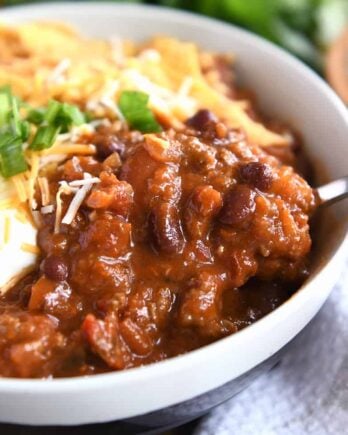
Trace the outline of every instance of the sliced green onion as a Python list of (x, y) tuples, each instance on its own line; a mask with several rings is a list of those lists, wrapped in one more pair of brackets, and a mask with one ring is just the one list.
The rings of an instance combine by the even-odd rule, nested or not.
[(0, 93), (4, 93), (8, 95), (12, 95), (12, 93), (11, 86), (9, 85), (4, 85), (0, 87)]
[(21, 138), (16, 138), (10, 133), (6, 133), (1, 137), (0, 144), (0, 153), (1, 173), (3, 177), (8, 178), (20, 173), (25, 172), (28, 168), (27, 164), (25, 160), (23, 151), (22, 146), (22, 142)]
[(23, 142), (25, 142), (28, 140), (30, 133), (30, 124), (26, 121), (21, 121), (20, 126), (20, 135)]
[[(26, 171), (28, 167), (24, 156), (23, 145), (30, 138), (30, 124), (34, 124), (38, 126), (36, 133), (29, 146), (30, 149), (39, 151), (50, 147), (54, 144), (59, 133), (67, 130), (73, 125), (80, 125), (86, 121), (85, 115), (80, 110), (77, 106), (59, 102), (55, 100), (50, 101), (47, 108), (33, 108), (29, 105), (13, 95), (9, 86), (0, 88), (0, 171), (3, 176), (7, 178), (22, 172)], [(20, 107), (26, 108), (27, 113), (26, 119), (21, 118)]]
[(84, 115), (77, 106), (66, 103), (64, 103), (61, 108), (58, 119), (64, 119), (66, 124), (78, 126), (86, 122), (86, 119)]
[(20, 101), (17, 97), (13, 96), (11, 90), (9, 86), (4, 87), (0, 88), (0, 127), (2, 133), (9, 131), (13, 133), (15, 137), (21, 136), (21, 120), (19, 111), (19, 107)]
[(42, 108), (35, 108), (28, 111), (26, 119), (27, 119), (27, 121), (33, 124), (38, 125), (42, 123), (44, 119), (46, 111), (46, 109)]
[(29, 148), (37, 150), (48, 148), (53, 145), (54, 142), (58, 133), (67, 131), (72, 125), (80, 125), (86, 121), (84, 115), (77, 106), (71, 105), (67, 103), (61, 103), (55, 100), (51, 100), (47, 109), (43, 108), (39, 108), (30, 110), (27, 115), (27, 120), (32, 123), (40, 126)]
[(8, 120), (8, 115), (10, 110), (9, 101), (6, 94), (0, 94), (0, 127), (2, 127), (7, 124)]
[(16, 136), (21, 136), (21, 127), (20, 125), (21, 123), (19, 111), (18, 100), (13, 96), (11, 96), (11, 105), (10, 120), (10, 124), (12, 128), (12, 130)]
[(8, 119), (11, 107), (10, 105), (10, 101), (9, 94), (6, 92), (0, 91), (0, 126), (1, 128), (8, 123)]
[(48, 105), (47, 110), (44, 116), (44, 120), (49, 124), (54, 124), (62, 108), (62, 103), (59, 102), (55, 100), (50, 100)]
[(63, 103), (60, 108), (55, 120), (55, 125), (60, 126), (61, 128), (61, 132), (63, 133), (69, 130), (73, 125), (77, 126), (82, 124), (86, 122), (86, 119), (84, 115), (77, 106), (68, 104), (69, 103)]
[(60, 127), (56, 127), (55, 125), (49, 125), (47, 126), (43, 126), (39, 127), (29, 147), (30, 149), (35, 150), (42, 150), (51, 147), (54, 143), (60, 131)]
[(32, 106), (28, 103), (22, 100), (20, 97), (16, 96), (16, 98), (18, 102), (18, 104), (20, 108), (24, 108), (28, 110), (31, 110), (32, 108)]
[(43, 108), (33, 109), (28, 112), (27, 119), (28, 121), (37, 125), (44, 123), (48, 125), (53, 125), (61, 127), (61, 131), (66, 131), (73, 125), (80, 125), (86, 122), (85, 116), (80, 110), (77, 106), (66, 103), (61, 103), (55, 100), (51, 100), (49, 104), (47, 109)]
[(148, 107), (149, 96), (143, 92), (135, 91), (122, 91), (119, 101), (119, 107), (122, 113), (129, 124), (133, 128), (145, 133), (159, 132), (162, 131), (160, 124), (156, 120), (152, 112)]
[(85, 118), (85, 122), (87, 123), (91, 122), (94, 118), (93, 114), (88, 112), (84, 112), (83, 114)]
[(13, 133), (6, 131), (0, 135), (0, 150), (8, 146), (14, 141), (18, 139), (20, 139), (13, 135)]

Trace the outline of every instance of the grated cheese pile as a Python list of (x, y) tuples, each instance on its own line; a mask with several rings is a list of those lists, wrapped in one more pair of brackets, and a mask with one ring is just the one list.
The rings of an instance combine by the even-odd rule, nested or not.
[(210, 109), (230, 126), (244, 129), (250, 140), (262, 146), (287, 144), (286, 138), (265, 128), (262, 124), (250, 118), (247, 112), (248, 102), (229, 99), (221, 90), (224, 85), (216, 75), (213, 81), (202, 73), (203, 64), (209, 57), (209, 53), (201, 53), (195, 44), (183, 42), (168, 37), (156, 37), (145, 45), (137, 46), (128, 41), (123, 41), (114, 38), (108, 41), (87, 38), (80, 35), (71, 27), (58, 23), (39, 22), (26, 24), (16, 27), (0, 26), (0, 84), (11, 84), (14, 93), (35, 106), (43, 105), (51, 98), (80, 105), (81, 108), (90, 110), (101, 116), (121, 118), (116, 103), (122, 90), (140, 90), (150, 95), (150, 106), (160, 120), (178, 128), (187, 117), (191, 116), (200, 108)]
[(38, 250), (36, 242), (37, 232), (21, 209), (10, 208), (0, 211), (0, 259), (2, 266), (0, 272), (0, 294), (4, 292), (12, 286), (19, 279), (29, 272), (35, 263), (38, 254)]

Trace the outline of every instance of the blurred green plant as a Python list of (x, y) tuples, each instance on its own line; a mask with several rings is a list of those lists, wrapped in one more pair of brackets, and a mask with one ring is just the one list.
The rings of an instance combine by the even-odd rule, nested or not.
[[(142, 0), (128, 0), (133, 3), (138, 2), (156, 4), (193, 11), (199, 13), (233, 23), (248, 29), (268, 39), (292, 52), (317, 70), (322, 72), (323, 64), (323, 53), (330, 44), (348, 24), (348, 0)], [(0, 4), (11, 5), (30, 2), (23, 0), (0, 0)], [(123, 2), (127, 0), (113, 0)], [(36, 2), (41, 0), (32, 0)]]

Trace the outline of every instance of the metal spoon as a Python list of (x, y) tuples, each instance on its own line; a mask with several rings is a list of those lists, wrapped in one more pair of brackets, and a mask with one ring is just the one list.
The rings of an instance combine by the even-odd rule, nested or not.
[(317, 192), (322, 202), (321, 205), (329, 205), (336, 202), (348, 197), (348, 175), (333, 181), (318, 188), (317, 187)]

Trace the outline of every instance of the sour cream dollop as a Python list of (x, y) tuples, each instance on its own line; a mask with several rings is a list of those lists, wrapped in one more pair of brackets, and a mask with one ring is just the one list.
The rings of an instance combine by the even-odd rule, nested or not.
[[(3, 294), (34, 266), (38, 258), (37, 237), (37, 230), (23, 212), (22, 210), (15, 208), (5, 208), (0, 210), (0, 294)], [(0, 200), (4, 198), (4, 193), (7, 193), (10, 188), (4, 180), (0, 180), (1, 187)]]

